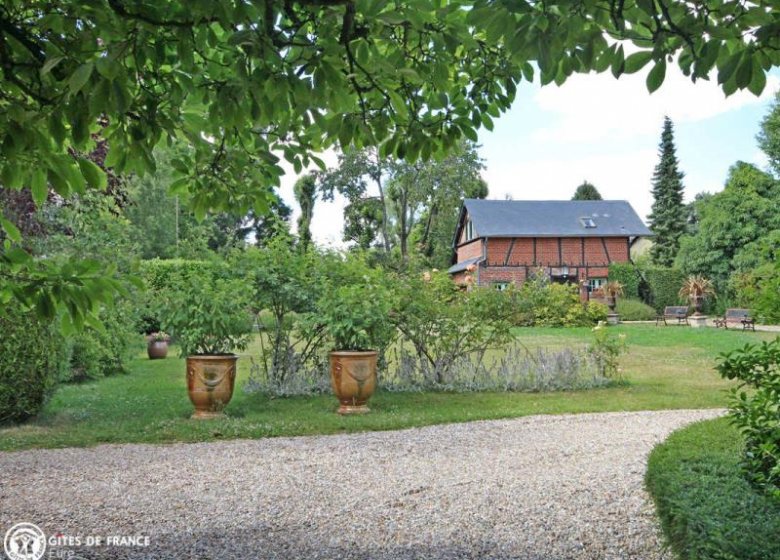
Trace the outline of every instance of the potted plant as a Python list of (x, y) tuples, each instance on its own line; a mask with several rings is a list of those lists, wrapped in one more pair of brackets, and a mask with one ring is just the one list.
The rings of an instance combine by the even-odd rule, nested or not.
[(163, 359), (167, 357), (168, 349), (168, 343), (170, 342), (170, 338), (168, 334), (162, 331), (150, 333), (147, 338), (147, 352), (149, 359)]
[(694, 310), (694, 314), (688, 319), (692, 327), (700, 327), (706, 325), (706, 316), (702, 315), (702, 310), (704, 301), (713, 297), (716, 295), (713, 283), (709, 279), (699, 275), (690, 275), (684, 282), (679, 292), (680, 297), (689, 301)]
[(317, 304), (317, 319), (332, 341), (332, 350), (329, 354), (332, 387), (340, 404), (338, 414), (358, 414), (370, 412), (367, 403), (374, 392), (377, 381), (377, 363), (379, 351), (387, 345), (394, 331), (388, 317), (390, 308), (388, 293), (379, 278), (366, 276), (363, 283), (347, 285), (331, 285)]
[(619, 281), (611, 280), (602, 285), (600, 291), (606, 299), (609, 310), (609, 314), (607, 316), (607, 323), (613, 325), (619, 323), (619, 316), (616, 311), (616, 304), (617, 298), (623, 296), (623, 286)]
[(252, 328), (251, 315), (248, 310), (247, 295), (250, 291), (243, 281), (192, 277), (185, 285), (170, 293), (165, 308), (163, 323), (166, 329), (175, 335), (180, 345), (182, 357), (186, 357), (186, 374), (189, 397), (195, 408), (192, 418), (203, 419), (222, 417), (225, 406), (231, 401), (235, 382), (237, 357), (232, 351), (246, 348)]

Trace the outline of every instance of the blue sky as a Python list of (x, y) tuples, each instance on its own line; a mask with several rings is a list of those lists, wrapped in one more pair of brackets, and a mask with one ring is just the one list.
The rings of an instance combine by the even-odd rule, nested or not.
[[(668, 114), (675, 123), (675, 138), (688, 201), (697, 193), (721, 189), (730, 166), (740, 159), (766, 167), (766, 159), (758, 148), (755, 138), (774, 93), (780, 86), (777, 75), (771, 76), (764, 93), (759, 99), (748, 92), (739, 92), (726, 99), (715, 82), (700, 81), (694, 84), (680, 73), (670, 70), (663, 86), (651, 96), (645, 89), (643, 73), (614, 79), (610, 74), (575, 75), (562, 86), (522, 83), (511, 110), (495, 121), (495, 130), (480, 130), (480, 153), (487, 165), (483, 175), (489, 186), (489, 198), (504, 199), (568, 200), (577, 186), (585, 179), (595, 184), (605, 199), (626, 199), (644, 219), (653, 203), (650, 191), (653, 169), (658, 160), (657, 149), (664, 115)], [(343, 203), (337, 200), (329, 204), (317, 203), (312, 229), (315, 239), (324, 245), (340, 245)], [(281, 194), (297, 215), (298, 209), (292, 195), (293, 173), (283, 179)], [(335, 163), (335, 154), (324, 154), (328, 164)]]

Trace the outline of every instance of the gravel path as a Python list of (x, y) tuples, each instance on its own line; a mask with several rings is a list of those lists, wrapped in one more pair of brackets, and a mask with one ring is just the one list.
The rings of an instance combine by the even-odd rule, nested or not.
[[(454, 559), (458, 558), (569, 559), (665, 559), (653, 510), (643, 487), (646, 458), (651, 448), (674, 430), (690, 422), (720, 415), (720, 411), (708, 410), (542, 416), (438, 426), (391, 432), (175, 445), (107, 445), (89, 449), (42, 450), (0, 454), (0, 537), (14, 522), (34, 522), (47, 534), (82, 539), (79, 547), (48, 546), (62, 558), (139, 558), (175, 558), (252, 559), (257, 558)], [(89, 536), (149, 536), (149, 546), (83, 546)]]

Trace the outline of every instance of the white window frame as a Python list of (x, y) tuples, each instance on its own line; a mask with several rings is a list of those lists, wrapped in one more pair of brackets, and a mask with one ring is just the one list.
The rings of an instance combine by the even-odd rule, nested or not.
[(588, 278), (588, 293), (593, 293), (600, 289), (608, 280), (606, 277), (595, 277), (593, 278)]
[(497, 290), (502, 292), (508, 289), (511, 283), (512, 282), (506, 281), (496, 281), (491, 284), (493, 288)]
[(474, 239), (474, 232), (473, 223), (469, 218), (466, 222), (465, 227), (465, 241), (470, 241)]

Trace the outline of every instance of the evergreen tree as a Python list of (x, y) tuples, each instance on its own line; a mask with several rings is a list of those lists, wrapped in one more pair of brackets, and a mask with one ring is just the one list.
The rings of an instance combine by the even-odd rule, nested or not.
[(571, 200), (603, 200), (601, 195), (594, 185), (586, 180), (579, 186), (577, 188)]
[(660, 160), (655, 169), (652, 184), (652, 192), (654, 199), (651, 213), (649, 217), (651, 229), (655, 235), (654, 244), (651, 253), (653, 262), (662, 266), (672, 266), (680, 246), (680, 236), (686, 232), (687, 211), (683, 203), (683, 173), (678, 170), (678, 163), (674, 142), (673, 125), (670, 117), (665, 117), (659, 150)]
[(310, 229), (316, 198), (317, 190), (316, 175), (310, 173), (303, 176), (297, 180), (294, 186), (294, 195), (301, 209), (301, 214), (298, 219), (297, 223), (298, 227), (298, 236), (301, 248), (305, 251), (312, 242), (312, 238)]

